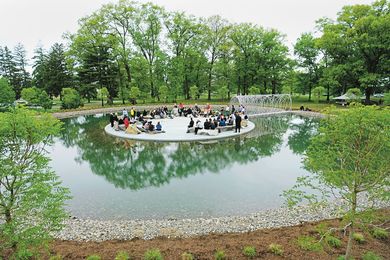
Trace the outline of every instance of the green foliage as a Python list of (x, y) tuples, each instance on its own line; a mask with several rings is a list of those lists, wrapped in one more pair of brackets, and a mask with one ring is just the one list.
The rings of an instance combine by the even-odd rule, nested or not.
[(141, 95), (140, 89), (138, 87), (134, 86), (130, 88), (130, 92), (129, 95), (130, 99), (137, 100)]
[(330, 246), (334, 248), (340, 248), (342, 244), (341, 240), (333, 236), (329, 235), (325, 237), (325, 242)]
[[(332, 194), (332, 190), (336, 189), (338, 194), (344, 198), (349, 206), (344, 218), (348, 221), (355, 222), (359, 218), (364, 218), (365, 214), (357, 214), (356, 208), (368, 209), (357, 200), (358, 194), (364, 192), (368, 194), (368, 200), (387, 199), (390, 180), (389, 172), (390, 164), (386, 163), (390, 160), (390, 110), (380, 109), (374, 106), (368, 107), (358, 105), (347, 110), (330, 111), (332, 115), (323, 120), (318, 135), (311, 139), (311, 143), (306, 153), (305, 166), (312, 174), (298, 179), (298, 183), (289, 195), (289, 202), (299, 202), (309, 197), (299, 187), (310, 187), (317, 190), (324, 197), (320, 199), (325, 199)], [(350, 235), (353, 235), (353, 225), (350, 229)], [(345, 253), (348, 257), (350, 252)]]
[(83, 105), (82, 101), (78, 92), (77, 91), (77, 90), (70, 88), (64, 88), (61, 93), (62, 99), (62, 108), (64, 109), (68, 109), (77, 108)]
[(323, 249), (321, 244), (312, 237), (308, 236), (299, 236), (297, 242), (299, 247), (304, 250), (309, 251), (313, 251), (317, 252), (322, 250)]
[(252, 258), (256, 256), (256, 251), (255, 247), (251, 246), (246, 246), (243, 248), (243, 252), (244, 256), (249, 257), (247, 258)]
[(0, 113), (0, 158), (0, 183), (4, 184), (1, 189), (0, 198), (0, 218), (4, 220), (0, 225), (2, 245), (0, 249), (0, 257), (3, 250), (11, 250), (16, 258), (31, 257), (38, 255), (42, 248), (47, 248), (49, 242), (52, 238), (51, 234), (61, 229), (63, 225), (63, 220), (68, 217), (63, 207), (65, 200), (69, 198), (69, 191), (61, 186), (61, 182), (49, 166), (49, 160), (46, 156), (45, 146), (53, 144), (53, 136), (60, 134), (61, 122), (51, 115), (44, 113), (39, 114), (25, 109), (15, 109), (9, 112)]
[(252, 95), (259, 95), (260, 93), (260, 88), (257, 86), (251, 86), (249, 89), (249, 94)]
[(190, 95), (192, 99), (197, 99), (198, 93), (199, 92), (198, 87), (194, 85), (195, 86), (191, 86), (190, 89)]
[(363, 234), (359, 233), (354, 233), (353, 235), (353, 239), (360, 244), (364, 243), (366, 241)]
[(362, 94), (359, 88), (350, 88), (346, 93), (347, 96), (351, 98), (354, 102), (356, 102), (360, 103), (361, 99), (361, 96)]
[(229, 90), (227, 86), (223, 86), (218, 89), (218, 94), (221, 99), (224, 100), (227, 98)]
[(362, 256), (362, 260), (380, 260), (384, 259), (382, 257), (375, 254), (374, 252), (369, 251), (367, 252)]
[(321, 86), (317, 86), (319, 87), (315, 87), (312, 91), (312, 92), (314, 96), (316, 101), (319, 102), (322, 96), (325, 92), (325, 88)]
[(130, 258), (129, 254), (125, 251), (120, 251), (120, 253), (119, 251), (115, 257), (115, 260), (129, 260)]
[(384, 95), (384, 102), (383, 100), (384, 105), (385, 105), (389, 106), (390, 104), (390, 92), (386, 93)]
[(380, 228), (375, 227), (374, 229), (373, 227), (372, 233), (373, 237), (377, 239), (387, 239), (389, 237), (389, 233), (386, 229)]
[(329, 228), (327, 224), (325, 223), (321, 223), (319, 224), (315, 227), (315, 231), (321, 236), (325, 236), (328, 232)]
[(185, 253), (182, 254), (181, 257), (182, 260), (194, 260), (194, 256), (190, 253), (185, 252)]
[(147, 250), (144, 255), (144, 260), (163, 260), (163, 256), (162, 256), (160, 251), (157, 249), (149, 249), (151, 250)]
[(163, 86), (160, 86), (159, 90), (159, 94), (161, 99), (166, 102), (168, 101), (169, 91), (168, 87), (165, 85), (161, 85)]
[(102, 106), (104, 106), (104, 102), (108, 100), (109, 98), (109, 92), (107, 88), (105, 87), (103, 87), (97, 90), (97, 96), (99, 100), (100, 98)]
[(63, 256), (61, 255), (55, 255), (57, 256), (52, 256), (48, 259), (51, 260), (62, 260), (63, 258)]
[(1, 78), (0, 76), (0, 104), (9, 104), (15, 101), (15, 93), (11, 86), (10, 86), (8, 82), (5, 78)]
[(98, 255), (91, 255), (87, 257), (86, 260), (101, 260), (102, 258)]
[(284, 251), (282, 245), (277, 244), (273, 243), (268, 246), (268, 250), (272, 253), (276, 255), (282, 255)]
[(225, 260), (227, 258), (225, 252), (222, 250), (217, 250), (214, 255), (214, 259), (217, 260)]
[(36, 105), (41, 106), (46, 109), (50, 109), (52, 106), (52, 102), (48, 95), (45, 91), (40, 89), (36, 87), (31, 87), (29, 88), (24, 88), (21, 92), (21, 96), (24, 100), (28, 101), (30, 105)]

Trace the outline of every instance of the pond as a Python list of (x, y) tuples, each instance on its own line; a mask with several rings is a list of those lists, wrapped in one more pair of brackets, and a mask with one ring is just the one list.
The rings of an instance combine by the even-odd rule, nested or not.
[(65, 186), (69, 188), (73, 197), (66, 206), (73, 217), (97, 219), (148, 219), (211, 217), (248, 214), (262, 210), (280, 207), (284, 202), (280, 195), (283, 191), (295, 184), (296, 178), (306, 173), (302, 166), (302, 156), (309, 144), (309, 140), (317, 131), (319, 119), (289, 115), (255, 118), (251, 119), (256, 125), (255, 130), (245, 136), (228, 139), (213, 144), (140, 142), (119, 139), (106, 135), (103, 130), (108, 121), (107, 115), (94, 115), (63, 120), (64, 128), (60, 137), (56, 139), (54, 145), (48, 149), (52, 167), (59, 176)]

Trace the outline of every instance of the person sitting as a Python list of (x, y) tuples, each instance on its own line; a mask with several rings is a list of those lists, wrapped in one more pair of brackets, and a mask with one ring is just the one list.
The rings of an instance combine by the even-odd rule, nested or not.
[(156, 131), (162, 131), (162, 126), (159, 121), (156, 126)]
[(202, 126), (201, 122), (199, 119), (196, 124), (195, 131), (196, 136), (197, 134), (199, 129), (203, 129)]
[(191, 107), (190, 107), (184, 112), (184, 116), (187, 117), (187, 115), (192, 115), (193, 113)]
[(194, 126), (194, 122), (192, 117), (191, 117), (188, 127), (189, 128), (195, 127)]
[(151, 120), (149, 123), (148, 130), (150, 131), (154, 131), (155, 127), (152, 122)]
[(128, 117), (128, 112), (124, 107), (122, 113), (122, 114), (124, 117)]
[(228, 121), (227, 124), (227, 125), (231, 125), (230, 126), (234, 124), (234, 120), (233, 120), (232, 116), (230, 116)]
[(147, 130), (149, 129), (149, 122), (145, 121), (144, 125), (143, 126), (144, 129)]
[(226, 121), (223, 119), (221, 119), (220, 123), (219, 121), (219, 126), (224, 127), (226, 126)]
[(208, 119), (207, 118), (204, 124), (204, 128), (205, 130), (209, 130), (211, 127), (210, 123)]
[(300, 111), (304, 111), (304, 106), (302, 104), (300, 107)]
[(125, 117), (123, 121), (125, 126), (125, 129), (127, 129), (129, 125), (130, 122), (129, 121), (128, 117)]
[(214, 123), (212, 119), (210, 119), (210, 129), (213, 130), (217, 127), (216, 126), (215, 121)]
[(144, 109), (142, 114), (144, 117), (147, 116), (147, 111)]
[(112, 127), (114, 127), (114, 114), (112, 113), (110, 113), (110, 120), (109, 118), (111, 126)]

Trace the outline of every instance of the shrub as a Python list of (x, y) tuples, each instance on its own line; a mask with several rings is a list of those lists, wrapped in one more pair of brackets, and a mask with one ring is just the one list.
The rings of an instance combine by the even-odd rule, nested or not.
[(87, 257), (86, 260), (101, 260), (101, 257), (98, 255), (91, 255)]
[(369, 251), (367, 252), (362, 256), (362, 260), (382, 260), (383, 258), (375, 254), (374, 252)]
[(256, 256), (256, 251), (255, 247), (251, 246), (245, 246), (243, 249), (243, 254), (248, 257), (251, 258)]
[(328, 232), (328, 228), (329, 229), (327, 224), (325, 223), (321, 223), (319, 224), (315, 227), (315, 231), (320, 235), (323, 236)]
[(341, 247), (341, 240), (333, 236), (330, 236), (330, 235), (326, 237), (325, 240), (328, 245), (332, 247), (337, 248)]
[(0, 77), (0, 104), (10, 104), (15, 101), (15, 93), (14, 91), (6, 79)]
[(63, 259), (62, 255), (55, 255), (57, 256), (52, 256), (48, 259), (51, 260), (62, 260)]
[(163, 255), (162, 257), (161, 252), (157, 249), (149, 249), (151, 250), (146, 251), (144, 257), (145, 260), (163, 260)]
[(270, 244), (268, 248), (270, 252), (276, 255), (282, 255), (284, 251), (283, 252), (283, 247), (281, 245), (272, 243), (273, 244)]
[(226, 259), (226, 255), (224, 251), (222, 250), (217, 250), (215, 254), (214, 253), (215, 260), (224, 260)]
[(309, 251), (315, 251), (315, 252), (323, 250), (322, 249), (322, 245), (318, 242), (312, 237), (308, 236), (300, 236), (302, 237), (298, 237), (298, 246), (303, 249)]
[(384, 239), (388, 238), (389, 235), (387, 230), (386, 230), (382, 228), (375, 228), (372, 230), (372, 234), (375, 238), (380, 239)]
[(363, 234), (359, 233), (354, 233), (353, 235), (353, 239), (359, 243), (361, 244), (365, 242), (365, 238), (364, 238)]
[(62, 99), (62, 108), (64, 109), (68, 109), (77, 108), (83, 105), (81, 98), (77, 90), (70, 88), (64, 88), (61, 93)]
[(130, 258), (129, 254), (128, 253), (124, 251), (119, 251), (121, 252), (118, 252), (115, 258), (115, 260), (129, 260)]
[(182, 259), (183, 260), (194, 260), (194, 258), (192, 254), (190, 253), (184, 252), (186, 253), (183, 253), (181, 257)]

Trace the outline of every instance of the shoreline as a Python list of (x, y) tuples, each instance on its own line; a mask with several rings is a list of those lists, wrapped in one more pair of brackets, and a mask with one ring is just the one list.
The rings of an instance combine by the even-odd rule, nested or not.
[[(305, 223), (333, 219), (341, 217), (340, 208), (343, 208), (343, 203), (340, 201), (330, 203), (326, 206), (312, 206), (306, 205), (289, 208), (284, 207), (266, 210), (242, 216), (232, 216), (208, 218), (166, 219), (156, 219), (144, 220), (140, 219), (128, 220), (100, 220), (71, 218), (65, 221), (65, 226), (63, 230), (53, 235), (55, 239), (73, 241), (99, 242), (113, 240), (126, 240), (139, 239), (148, 240), (160, 237), (173, 238), (186, 238), (212, 234), (243, 233), (264, 229), (288, 227), (299, 225)], [(378, 202), (373, 206), (377, 209), (384, 209), (390, 207), (390, 202)]]

